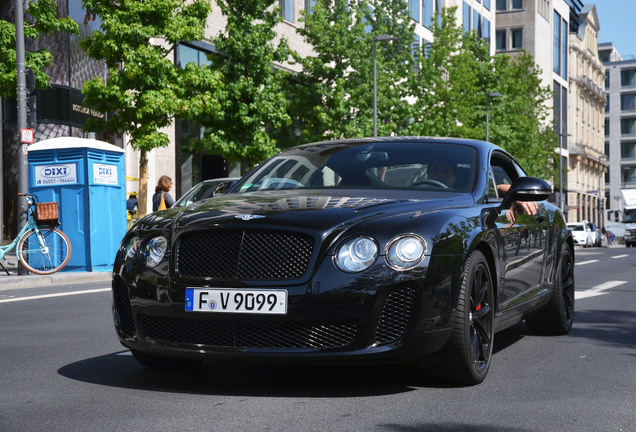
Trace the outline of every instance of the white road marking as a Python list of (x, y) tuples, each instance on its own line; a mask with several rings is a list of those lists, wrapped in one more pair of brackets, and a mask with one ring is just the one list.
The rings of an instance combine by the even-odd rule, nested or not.
[(579, 262), (574, 265), (583, 265), (599, 262), (599, 260), (589, 260), (587, 261)]
[(630, 255), (624, 254), (622, 255), (613, 256), (610, 258), (614, 259), (627, 257)]
[(75, 295), (86, 294), (90, 294), (94, 293), (110, 291), (112, 288), (102, 288), (100, 289), (86, 290), (47, 294), (41, 295), (22, 297), (17, 297), (5, 299), (0, 299), (0, 303), (16, 302), (41, 299), (59, 297)]
[(602, 295), (607, 294), (605, 291), (618, 286), (628, 283), (627, 281), (608, 281), (589, 289), (583, 291), (575, 292), (575, 299), (580, 299)]

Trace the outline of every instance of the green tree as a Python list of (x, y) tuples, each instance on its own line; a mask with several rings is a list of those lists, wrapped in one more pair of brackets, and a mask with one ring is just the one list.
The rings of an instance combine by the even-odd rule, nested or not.
[(207, 16), (211, 12), (208, 0), (120, 0), (82, 0), (90, 16), (99, 16), (102, 20), (101, 31), (82, 41), (81, 45), (89, 56), (95, 59), (104, 60), (108, 68), (109, 77), (106, 82), (98, 77), (84, 83), (84, 106), (109, 114), (102, 119), (91, 119), (85, 124), (86, 129), (112, 134), (129, 134), (131, 146), (140, 153), (139, 209), (142, 217), (147, 207), (148, 183), (147, 152), (155, 148), (169, 145), (169, 138), (159, 130), (169, 126), (177, 113), (181, 112), (180, 86), (189, 70), (175, 67), (171, 59), (176, 45), (183, 41), (196, 41), (203, 38)]
[(513, 58), (506, 55), (496, 55), (493, 60), (493, 68), (498, 83), (494, 90), (504, 95), (491, 103), (490, 140), (513, 154), (531, 175), (546, 178), (554, 178), (556, 171), (555, 163), (559, 162), (553, 150), (558, 146), (557, 136), (553, 129), (552, 112), (547, 103), (552, 97), (552, 89), (541, 85), (541, 69), (535, 64), (532, 56), (523, 50)]
[[(40, 0), (36, 3), (31, 0), (25, 13), (24, 28), (25, 37), (35, 39), (41, 34), (51, 34), (58, 31), (62, 31), (75, 34), (79, 34), (78, 25), (70, 17), (58, 18), (56, 14), (56, 5), (55, 0)], [(17, 87), (16, 40), (16, 31), (15, 24), (4, 20), (0, 20), (0, 71), (0, 97), (6, 97), (15, 96)], [(36, 88), (41, 89), (49, 87), (51, 81), (45, 71), (52, 63), (53, 55), (43, 48), (37, 51), (25, 53), (26, 66), (34, 72)]]
[(504, 97), (490, 100), (489, 109), (490, 126), (489, 139), (513, 154), (532, 175), (551, 179), (554, 173), (554, 150), (556, 143), (547, 102), (551, 99), (551, 89), (543, 87), (540, 79), (541, 71), (534, 63), (532, 56), (522, 51), (513, 58), (503, 55), (490, 56), (488, 43), (474, 32), (464, 32), (463, 28), (455, 19), (455, 8), (443, 9), (441, 20), (434, 22), (432, 28), (434, 42), (430, 47), (428, 56), (421, 55), (421, 66), (419, 72), (411, 77), (410, 86), (415, 108), (413, 120), (407, 132), (413, 135), (449, 136), (479, 139), (485, 139), (485, 105), (487, 92), (500, 92)]
[(376, 42), (378, 101), (378, 135), (387, 135), (403, 129), (410, 119), (410, 106), (402, 102), (407, 95), (407, 89), (403, 84), (404, 78), (410, 74), (414, 65), (410, 50), (414, 39), (414, 24), (407, 12), (407, 4), (402, 0), (387, 0), (350, 2), (346, 0), (317, 0), (311, 14), (305, 14), (302, 19), (304, 25), (297, 30), (313, 48), (316, 55), (297, 60), (304, 68), (289, 87), (292, 110), (299, 119), (298, 127), (301, 142), (327, 138), (370, 136), (373, 130), (373, 35), (387, 34), (397, 39), (393, 41)]
[(420, 57), (420, 67), (409, 83), (414, 101), (414, 116), (408, 132), (414, 135), (449, 136), (484, 139), (484, 130), (482, 113), (485, 93), (495, 80), (489, 67), (490, 58), (487, 44), (474, 33), (466, 33), (455, 20), (455, 8), (444, 8), (440, 20), (434, 20), (432, 24), (434, 43), (428, 47), (422, 46)]
[(281, 88), (286, 72), (275, 69), (274, 64), (283, 64), (290, 60), (290, 50), (284, 38), (275, 45), (276, 33), (273, 28), (282, 20), (278, 7), (272, 7), (276, 0), (217, 0), (218, 5), (227, 22), (224, 30), (211, 40), (220, 54), (210, 54), (211, 66), (198, 68), (191, 65), (187, 69), (198, 72), (188, 83), (183, 98), (189, 100), (180, 115), (190, 118), (206, 129), (202, 139), (190, 143), (192, 151), (206, 150), (218, 153), (228, 160), (242, 162), (243, 171), (278, 151), (276, 137), (281, 129), (292, 122), (287, 112), (287, 100)]

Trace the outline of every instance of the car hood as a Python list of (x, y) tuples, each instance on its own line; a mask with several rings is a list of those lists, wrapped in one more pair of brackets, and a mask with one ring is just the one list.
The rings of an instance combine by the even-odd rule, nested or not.
[(475, 204), (471, 194), (411, 192), (413, 191), (366, 191), (362, 192), (341, 190), (330, 192), (292, 191), (274, 191), (224, 195), (213, 199), (201, 201), (188, 206), (176, 215), (174, 229), (195, 229), (208, 228), (224, 225), (258, 226), (263, 227), (271, 226), (325, 232), (342, 225), (350, 226), (357, 222), (415, 212), (422, 214), (446, 209), (467, 207)]

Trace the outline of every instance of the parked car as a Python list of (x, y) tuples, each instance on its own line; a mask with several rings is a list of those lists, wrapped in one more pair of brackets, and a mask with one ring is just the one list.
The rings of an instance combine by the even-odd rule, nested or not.
[[(318, 142), (286, 150), (256, 167), (223, 195), (147, 215), (125, 235), (115, 261), (112, 282), (114, 322), (118, 338), (140, 363), (149, 366), (206, 360), (332, 363), (412, 364), (420, 370), (467, 386), (484, 380), (491, 364), (495, 333), (524, 320), (531, 332), (563, 335), (571, 330), (574, 314), (574, 243), (560, 210), (546, 201), (552, 189), (544, 180), (528, 177), (515, 159), (496, 145), (480, 141), (442, 138), (389, 137)], [(538, 202), (537, 214), (525, 214), (519, 202)], [(510, 186), (506, 196), (498, 195), (496, 184)], [(438, 170), (447, 173), (445, 181), (433, 177)]]
[(193, 187), (184, 194), (176, 201), (172, 207), (185, 207), (197, 201), (212, 197), (216, 194), (221, 194), (228, 190), (230, 186), (240, 178), (237, 177), (226, 177), (222, 178), (219, 178), (204, 180)]
[(572, 232), (574, 243), (575, 245), (579, 245), (585, 247), (589, 247), (593, 246), (596, 240), (596, 237), (587, 221), (583, 221), (579, 222), (573, 223), (568, 223), (567, 226)]
[(595, 247), (601, 247), (602, 245), (602, 240), (603, 236), (601, 232), (593, 222), (586, 222), (587, 225), (592, 233), (593, 243), (592, 245)]

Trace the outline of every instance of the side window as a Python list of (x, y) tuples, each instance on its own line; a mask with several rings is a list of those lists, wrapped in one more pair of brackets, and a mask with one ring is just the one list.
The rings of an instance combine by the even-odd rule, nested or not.
[[(504, 154), (498, 153), (494, 153), (491, 157), (491, 179), (489, 187), (489, 196), (494, 197), (501, 200), (503, 197), (498, 191), (497, 187), (504, 185), (508, 185), (512, 184), (513, 180), (520, 176), (524, 175), (522, 170), (514, 161)], [(492, 183), (494, 179), (494, 186)]]

